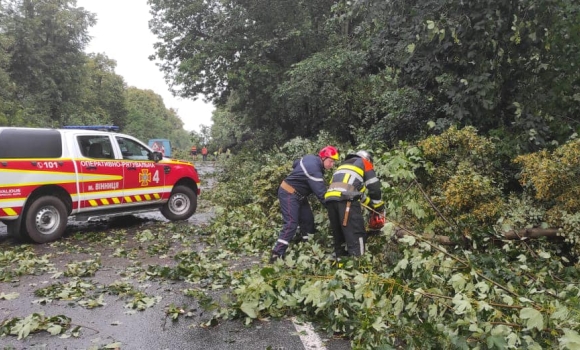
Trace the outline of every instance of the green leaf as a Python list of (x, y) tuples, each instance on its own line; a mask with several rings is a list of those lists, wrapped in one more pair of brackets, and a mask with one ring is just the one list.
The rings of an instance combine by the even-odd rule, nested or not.
[(520, 319), (527, 320), (526, 325), (527, 323), (527, 329), (531, 329), (535, 328), (541, 331), (544, 327), (543, 315), (537, 310), (533, 308), (524, 308), (520, 310)]
[(462, 291), (465, 287), (467, 282), (461, 273), (455, 273), (450, 279), (448, 283), (449, 284), (453, 287), (455, 291)]
[(560, 320), (564, 321), (568, 319), (569, 317), (569, 311), (567, 307), (558, 304), (555, 311), (551, 314), (550, 318), (554, 320)]
[(455, 314), (460, 315), (461, 315), (471, 310), (472, 308), (470, 301), (467, 299), (461, 294), (457, 294), (453, 299), (454, 308), (455, 310)]
[(580, 335), (574, 330), (566, 328), (563, 328), (564, 335), (561, 337), (559, 339), (560, 348), (565, 349), (569, 349), (571, 350), (580, 348)]
[(11, 300), (15, 299), (19, 297), (19, 293), (15, 292), (11, 293), (7, 293), (9, 294), (1, 293), (0, 294), (0, 300)]
[(57, 324), (51, 324), (50, 327), (47, 328), (47, 331), (52, 335), (56, 335), (61, 333), (63, 329), (63, 327)]
[(403, 311), (404, 307), (404, 302), (401, 296), (399, 295), (395, 295), (392, 300), (391, 302), (393, 305), (393, 311), (392, 311), (394, 315), (398, 315)]
[(270, 267), (265, 267), (260, 270), (260, 274), (264, 277), (268, 277), (266, 276), (270, 275), (274, 274), (275, 270), (274, 268)]
[(252, 301), (250, 302), (244, 301), (240, 307), (241, 310), (249, 317), (254, 319), (257, 318), (258, 306), (258, 301)]
[(104, 346), (105, 349), (121, 349), (122, 343), (120, 342), (113, 342), (115, 343), (111, 343)]
[(486, 342), (487, 342), (487, 346), (489, 349), (493, 349), (495, 347), (499, 349), (504, 349), (507, 347), (507, 343), (504, 337), (503, 336), (495, 335), (496, 336), (491, 336), (487, 337)]
[(387, 327), (383, 321), (382, 317), (378, 317), (372, 325), (372, 328), (379, 332), (387, 328)]

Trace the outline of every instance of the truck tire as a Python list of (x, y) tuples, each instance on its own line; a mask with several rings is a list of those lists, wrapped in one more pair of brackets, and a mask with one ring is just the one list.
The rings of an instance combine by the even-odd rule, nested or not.
[(34, 200), (26, 210), (25, 223), (25, 230), (30, 240), (36, 243), (44, 243), (54, 241), (60, 238), (63, 234), (67, 225), (67, 212), (65, 204), (59, 198), (52, 196), (43, 196)]
[(162, 214), (167, 220), (174, 221), (186, 220), (192, 216), (195, 212), (197, 207), (197, 195), (191, 188), (181, 185), (174, 188), (167, 203), (160, 209)]

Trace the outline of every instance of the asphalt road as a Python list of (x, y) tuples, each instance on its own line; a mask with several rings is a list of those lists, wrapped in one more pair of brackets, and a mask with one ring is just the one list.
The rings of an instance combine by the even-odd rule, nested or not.
[[(225, 321), (209, 328), (203, 325), (211, 319), (210, 313), (204, 311), (195, 298), (184, 295), (183, 291), (193, 286), (182, 281), (150, 280), (144, 278), (147, 265), (170, 266), (176, 262), (171, 257), (193, 241), (187, 240), (175, 240), (143, 241), (143, 232), (150, 232), (154, 235), (161, 235), (163, 230), (180, 230), (165, 226), (166, 220), (159, 214), (154, 213), (89, 224), (74, 222), (69, 224), (65, 237), (57, 243), (29, 246), (34, 255), (26, 260), (11, 262), (12, 268), (21, 268), (23, 264), (33, 264), (32, 273), (15, 276), (8, 281), (0, 283), (0, 295), (18, 293), (16, 298), (7, 300), (0, 298), (0, 322), (14, 317), (23, 318), (33, 313), (43, 313), (47, 316), (64, 315), (71, 318), (71, 330), (80, 325), (80, 333), (75, 337), (68, 331), (65, 337), (51, 335), (46, 332), (38, 332), (20, 340), (15, 336), (0, 337), (0, 349), (226, 349), (320, 349), (341, 350), (350, 349), (349, 342), (339, 339), (330, 339), (324, 334), (317, 333), (307, 325), (297, 325), (290, 319), (257, 321), (246, 327), (243, 320)], [(34, 292), (40, 289), (81, 280), (92, 284), (93, 289), (87, 291), (84, 298), (68, 300), (64, 299), (46, 302)], [(157, 303), (141, 311), (128, 307), (131, 297), (107, 294), (105, 290), (115, 283), (123, 283), (152, 298), (157, 298)], [(213, 215), (211, 204), (204, 201), (202, 192), (197, 213), (185, 224), (191, 227), (203, 229)], [(97, 260), (100, 265), (94, 275), (86, 277), (66, 277), (62, 273), (83, 262)], [(27, 247), (7, 237), (5, 225), (0, 224), (0, 252)], [(89, 309), (80, 305), (79, 300), (86, 300), (97, 295), (100, 291), (102, 295), (101, 306)], [(174, 322), (166, 313), (171, 306), (182, 308), (185, 312)], [(213, 169), (212, 164), (197, 164), (201, 178), (208, 178)], [(262, 263), (257, 261), (237, 261), (231, 261), (233, 267), (242, 263), (243, 268)], [(154, 249), (165, 249), (162, 253), (156, 254)], [(211, 186), (211, 178), (203, 185)]]

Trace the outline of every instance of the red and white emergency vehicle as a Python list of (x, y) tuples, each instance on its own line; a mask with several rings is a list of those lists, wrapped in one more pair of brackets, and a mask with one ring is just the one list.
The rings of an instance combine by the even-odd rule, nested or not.
[(9, 234), (39, 243), (54, 241), (63, 235), (69, 218), (80, 221), (158, 210), (169, 220), (186, 220), (195, 213), (197, 206), (197, 197), (200, 193), (200, 181), (196, 170), (192, 163), (162, 157), (161, 153), (152, 151), (146, 144), (131, 136), (115, 132), (75, 129), (51, 129), (0, 127), (0, 220), (7, 225)]

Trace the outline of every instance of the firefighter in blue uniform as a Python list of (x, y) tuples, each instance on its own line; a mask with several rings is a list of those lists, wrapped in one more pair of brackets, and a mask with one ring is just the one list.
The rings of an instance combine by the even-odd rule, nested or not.
[(278, 239), (272, 251), (270, 262), (272, 262), (279, 258), (283, 257), (291, 240), (295, 236), (298, 226), (300, 226), (303, 240), (308, 239), (308, 234), (314, 233), (315, 226), (313, 213), (307, 198), (310, 194), (314, 193), (320, 202), (324, 204), (324, 195), (327, 189), (323, 176), (324, 171), (333, 167), (335, 162), (339, 159), (339, 154), (337, 149), (332, 146), (326, 146), (320, 150), (319, 155), (307, 155), (295, 161), (293, 165), (293, 170), (285, 179), (281, 184), (278, 190), (278, 196), (282, 213), (283, 222), (283, 226)]
[[(326, 206), (330, 222), (334, 243), (335, 256), (338, 260), (342, 255), (359, 256), (364, 254), (367, 236), (361, 203), (376, 212), (384, 211), (384, 203), (382, 198), (380, 181), (376, 176), (371, 155), (367, 151), (361, 150), (355, 153), (348, 154), (343, 162), (334, 173), (331, 183), (325, 195)], [(346, 242), (346, 251), (344, 246)]]

